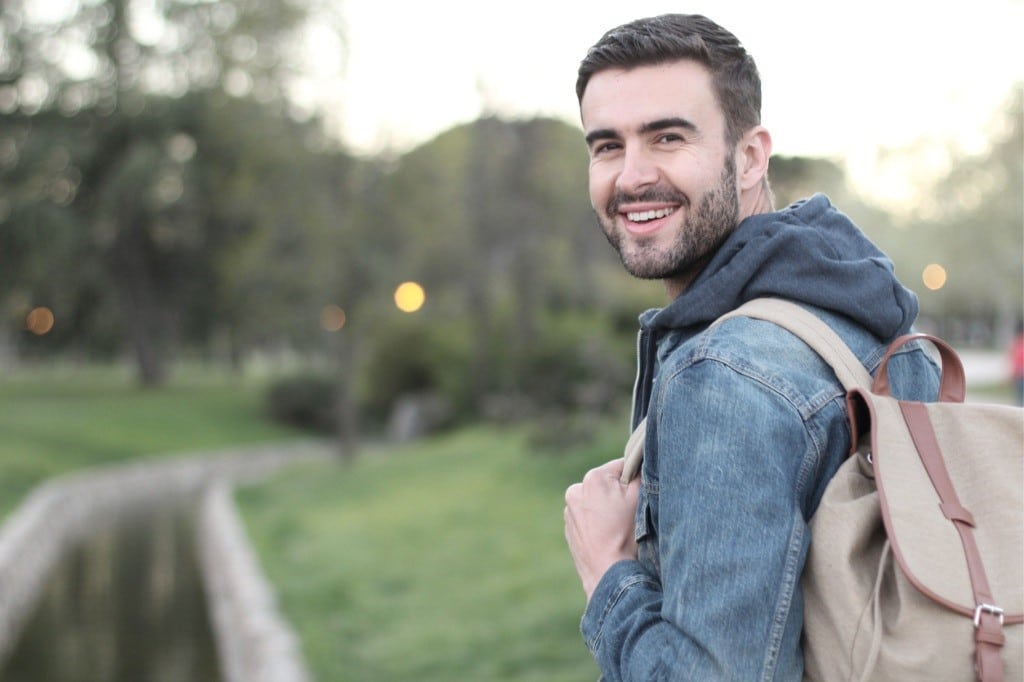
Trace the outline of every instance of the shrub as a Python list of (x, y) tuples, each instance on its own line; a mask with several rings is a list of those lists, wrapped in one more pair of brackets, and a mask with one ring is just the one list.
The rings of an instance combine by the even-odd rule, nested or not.
[(446, 422), (463, 420), (469, 386), (470, 364), (467, 354), (467, 334), (458, 323), (432, 324), (428, 319), (409, 316), (401, 318), (382, 321), (376, 327), (364, 361), (359, 369), (358, 398), (362, 415), (372, 423), (381, 425), (391, 421), (395, 407), (411, 396), (431, 396), (444, 400), (448, 407)]
[(338, 387), (334, 381), (323, 376), (303, 375), (279, 379), (271, 384), (266, 394), (266, 408), (269, 415), (276, 421), (292, 426), (320, 433), (333, 433), (337, 428), (336, 400)]

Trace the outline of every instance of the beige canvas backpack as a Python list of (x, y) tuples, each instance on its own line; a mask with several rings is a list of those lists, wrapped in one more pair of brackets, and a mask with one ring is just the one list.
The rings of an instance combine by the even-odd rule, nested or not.
[[(830, 682), (834, 680), (1024, 681), (1024, 409), (964, 402), (965, 380), (961, 362), (954, 350), (938, 338), (913, 334), (894, 340), (873, 379), (837, 334), (816, 316), (797, 305), (777, 299), (757, 299), (720, 318), (744, 316), (768, 320), (793, 332), (828, 362), (847, 391), (854, 450), (830, 482), (810, 525), (812, 541), (803, 575), (805, 680)], [(943, 372), (938, 403), (902, 402), (890, 396), (886, 364), (897, 349), (917, 339), (932, 341), (939, 353)], [(637, 471), (642, 453), (642, 425), (627, 444), (624, 480)]]

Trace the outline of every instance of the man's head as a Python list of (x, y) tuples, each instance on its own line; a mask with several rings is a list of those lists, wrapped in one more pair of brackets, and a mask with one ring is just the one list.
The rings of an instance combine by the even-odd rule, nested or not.
[(671, 14), (637, 20), (608, 31), (588, 52), (579, 67), (576, 91), (580, 103), (593, 74), (612, 68), (628, 70), (632, 68), (684, 60), (692, 60), (704, 66), (711, 74), (716, 98), (726, 119), (727, 142), (734, 144), (746, 130), (760, 123), (761, 96), (761, 81), (755, 62), (735, 36), (711, 20), (701, 15)]
[(589, 52), (581, 65), (577, 89), (590, 160), (590, 199), (608, 240), (615, 247), (628, 271), (638, 277), (664, 280), (670, 295), (679, 295), (743, 218), (772, 209), (766, 174), (772, 139), (759, 123), (760, 86), (755, 64), (732, 35), (703, 17), (673, 15), (636, 21), (609, 32)]

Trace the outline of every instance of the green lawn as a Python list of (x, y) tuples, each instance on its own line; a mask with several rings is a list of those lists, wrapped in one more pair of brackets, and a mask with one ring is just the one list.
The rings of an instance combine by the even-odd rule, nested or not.
[(286, 440), (302, 436), (298, 432), (273, 424), (262, 417), (260, 384), (224, 374), (193, 371), (177, 377), (168, 387), (153, 391), (139, 388), (128, 373), (110, 367), (48, 368), (0, 373), (0, 518), (10, 512), (30, 489), (48, 477), (89, 466), (107, 464), (143, 455), (191, 452), (250, 443)]
[(578, 632), (584, 598), (564, 544), (562, 524), (563, 490), (589, 467), (617, 455), (619, 433), (608, 432), (596, 446), (557, 456), (530, 453), (522, 436), (481, 427), (396, 450), (367, 452), (351, 467), (327, 464), (307, 465), (236, 494), (250, 533), (268, 575), (277, 587), (283, 611), (298, 630), (306, 659), (317, 680), (431, 681), (486, 680), (591, 681), (599, 674)]

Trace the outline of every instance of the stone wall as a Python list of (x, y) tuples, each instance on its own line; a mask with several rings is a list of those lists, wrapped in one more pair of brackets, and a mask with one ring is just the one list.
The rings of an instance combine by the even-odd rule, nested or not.
[(199, 559), (217, 645), (221, 671), (226, 682), (308, 682), (310, 677), (306, 669), (293, 631), (278, 611), (274, 591), (262, 574), (257, 558), (252, 550), (227, 485), (221, 484), (210, 488), (203, 498), (198, 531)]

